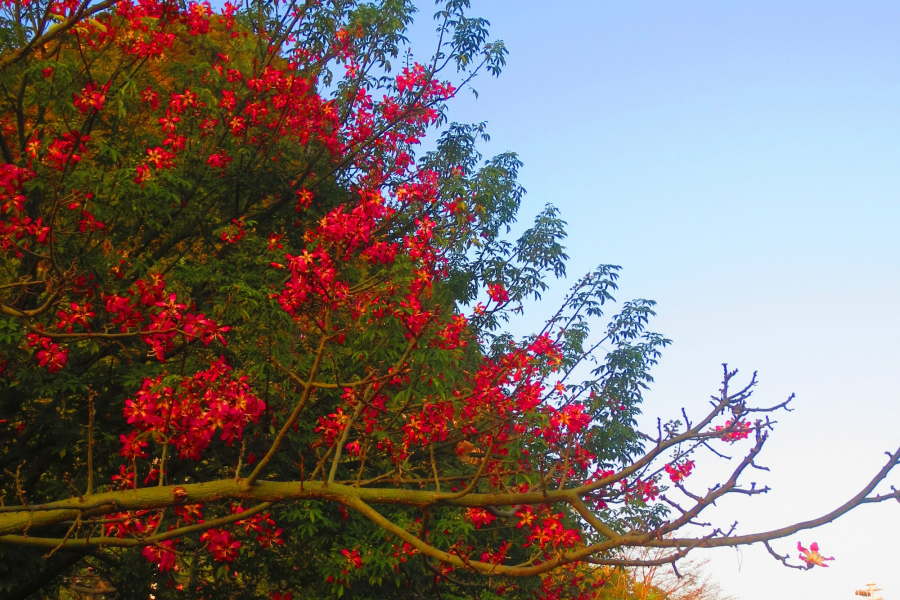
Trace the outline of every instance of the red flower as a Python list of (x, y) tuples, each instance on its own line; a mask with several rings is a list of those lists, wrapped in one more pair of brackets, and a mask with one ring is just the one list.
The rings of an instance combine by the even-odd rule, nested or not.
[(190, 524), (196, 522), (203, 522), (202, 504), (190, 504), (192, 505), (187, 505), (175, 507), (175, 513), (183, 520), (185, 524)]
[(361, 568), (364, 565), (357, 549), (351, 551), (346, 548), (342, 549), (342, 553), (347, 559), (348, 565), (352, 566), (357, 569)]
[(509, 301), (509, 295), (507, 290), (500, 284), (488, 284), (488, 294), (492, 300), (498, 303), (498, 304), (502, 304)]
[(220, 168), (224, 169), (233, 159), (226, 154), (223, 149), (221, 152), (211, 155), (207, 161), (207, 165), (214, 168)]
[(83, 136), (78, 133), (73, 132), (69, 132), (52, 141), (48, 147), (47, 154), (44, 161), (62, 172), (68, 165), (81, 161), (81, 155), (77, 152), (84, 152), (86, 148), (86, 143), (90, 140), (89, 136)]
[(99, 88), (95, 88), (93, 83), (88, 83), (81, 91), (81, 93), (73, 93), (75, 107), (82, 113), (86, 113), (93, 109), (98, 111), (102, 108), (106, 98), (105, 94), (109, 85)]
[(564, 407), (563, 410), (556, 413), (551, 417), (551, 426), (555, 428), (564, 427), (568, 433), (577, 433), (585, 428), (590, 423), (591, 419), (590, 415), (584, 412), (584, 405), (580, 403), (573, 403)]
[(241, 542), (235, 540), (230, 532), (223, 530), (212, 529), (203, 533), (200, 538), (200, 542), (206, 542), (208, 550), (212, 553), (214, 560), (221, 562), (231, 562), (238, 556), (238, 550), (241, 546)]
[(228, 124), (230, 128), (233, 135), (237, 136), (241, 135), (246, 128), (246, 118), (234, 116)]
[[(22, 186), (28, 181), (33, 178), (34, 173), (26, 169), (20, 168), (11, 164), (0, 165), (0, 207), (3, 213), (8, 213), (14, 210), (19, 211), (23, 210), (26, 198), (21, 192)], [(32, 140), (29, 144), (29, 154), (32, 155), (32, 146), (36, 141), (38, 148), (40, 143), (38, 140)], [(33, 155), (36, 156), (36, 149)]]
[(95, 216), (87, 211), (82, 211), (82, 218), (77, 225), (80, 232), (84, 232), (90, 230), (97, 230), (102, 229), (106, 226), (100, 221), (96, 220)]
[(677, 483), (690, 475), (694, 466), (694, 461), (687, 461), (679, 465), (679, 464), (666, 465), (665, 470), (673, 483)]
[(150, 105), (151, 110), (155, 111), (159, 105), (159, 94), (155, 92), (149, 87), (141, 93), (141, 101)]
[(510, 546), (509, 542), (504, 541), (496, 552), (491, 553), (487, 552), (483, 553), (480, 560), (483, 562), (495, 564), (501, 564), (505, 558), (508, 550)]
[(523, 508), (516, 512), (516, 516), (520, 517), (520, 521), (516, 527), (521, 528), (525, 526), (531, 527), (533, 522), (535, 521), (536, 517), (531, 506), (524, 506)]
[(181, 119), (176, 115), (172, 114), (170, 110), (167, 110), (165, 116), (160, 118), (158, 121), (162, 128), (164, 132), (175, 132), (177, 124)]
[(141, 164), (136, 169), (136, 176), (134, 182), (141, 185), (141, 187), (144, 187), (144, 182), (152, 178), (152, 173), (148, 164)]
[(467, 516), (472, 522), (476, 528), (480, 528), (491, 523), (496, 520), (496, 516), (486, 510), (477, 508), (470, 508), (467, 512)]
[(221, 237), (222, 240), (230, 244), (233, 244), (243, 238), (245, 232), (244, 227), (244, 223), (242, 219), (235, 219), (231, 222), (234, 224), (229, 226), (222, 232)]
[(118, 482), (119, 488), (126, 489), (128, 488), (133, 489), (135, 488), (134, 477), (134, 473), (125, 469), (125, 465), (120, 465), (119, 474), (112, 476), (112, 482)]
[(834, 557), (825, 557), (820, 554), (818, 545), (815, 541), (811, 544), (809, 549), (804, 548), (801, 542), (798, 542), (797, 547), (801, 554), (798, 558), (807, 564), (807, 569), (811, 569), (815, 566), (828, 567), (825, 561), (830, 561), (834, 560)]
[(361, 446), (359, 441), (355, 439), (355, 441), (348, 443), (345, 447), (349, 455), (354, 456), (359, 456), (361, 453)]
[[(739, 440), (746, 439), (752, 430), (752, 426), (749, 422), (743, 421), (734, 422), (731, 420), (727, 420), (725, 427), (719, 426), (714, 427), (716, 432), (722, 431), (721, 439), (732, 443)], [(730, 429), (732, 431), (726, 431)]]
[(172, 168), (175, 155), (164, 148), (160, 147), (156, 147), (147, 150), (148, 158), (148, 162), (158, 169), (167, 169)]
[(53, 343), (50, 338), (31, 333), (33, 334), (27, 334), (28, 344), (31, 347), (39, 346), (41, 348), (36, 355), (39, 361), (40, 366), (46, 367), (49, 372), (53, 373), (57, 372), (66, 364), (67, 360), (68, 348), (60, 349), (59, 344)]
[(174, 545), (174, 541), (168, 540), (153, 546), (148, 546), (143, 549), (142, 554), (148, 561), (157, 565), (160, 570), (164, 572), (170, 570), (175, 566), (176, 560), (176, 555), (171, 550)]
[(302, 188), (296, 192), (297, 196), (297, 205), (296, 209), (298, 213), (304, 208), (309, 207), (313, 198), (313, 194), (305, 188)]
[(283, 528), (272, 529), (264, 528), (261, 533), (255, 538), (263, 548), (273, 545), (284, 545), (284, 541), (282, 537)]

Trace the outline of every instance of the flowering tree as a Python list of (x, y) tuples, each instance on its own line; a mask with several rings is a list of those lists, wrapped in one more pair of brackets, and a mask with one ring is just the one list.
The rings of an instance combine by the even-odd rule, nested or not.
[[(826, 516), (751, 535), (698, 522), (705, 508), (731, 494), (759, 495), (767, 489), (740, 485), (772, 430), (771, 413), (789, 406), (751, 404), (752, 379), (735, 389), (736, 372), (725, 369), (722, 388), (705, 414), (667, 422), (648, 434), (635, 427), (643, 392), (667, 339), (647, 330), (654, 303), (631, 300), (609, 316), (619, 268), (606, 265), (580, 279), (539, 332), (516, 339), (505, 328), (565, 270), (564, 223), (549, 205), (519, 239), (508, 238), (522, 195), (513, 153), (483, 160), (477, 149), (485, 125), (447, 124), (446, 104), (479, 73), (499, 74), (506, 52), (461, 0), (449, 0), (437, 7), (437, 50), (420, 62), (402, 46), (414, 9), (409, 2), (255, 0), (241, 6), (162, 0), (1, 0), (0, 5), (0, 266), (0, 464), (0, 588), (12, 598), (55, 593), (63, 575), (98, 578), (127, 597), (229, 598), (360, 597), (593, 598), (600, 592), (608, 567), (675, 563), (695, 548), (766, 543), (828, 522), (861, 504), (900, 497), (875, 491), (900, 458), (898, 449), (860, 493)], [(741, 451), (731, 477), (705, 492), (687, 485), (699, 457)], [(826, 565), (814, 544), (795, 566)], [(439, 131), (432, 151), (414, 152), (428, 131)], [(633, 547), (654, 549), (653, 558), (634, 558)]]

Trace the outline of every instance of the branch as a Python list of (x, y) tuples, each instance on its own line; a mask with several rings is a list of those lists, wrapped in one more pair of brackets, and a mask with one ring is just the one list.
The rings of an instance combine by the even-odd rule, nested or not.
[[(312, 394), (314, 388), (309, 384), (316, 378), (323, 357), (325, 348), (327, 341), (327, 336), (323, 334), (320, 341), (314, 360), (313, 366), (310, 372), (309, 378), (305, 386), (300, 399), (294, 409), (294, 410), (279, 432), (265, 456), (260, 461), (255, 469), (245, 481), (244, 484), (248, 486), (253, 486), (259, 476), (277, 452), (291, 427), (297, 421), (305, 406)], [(326, 318), (326, 322), (331, 320)]]
[(100, 12), (115, 5), (117, 0), (106, 0), (88, 9), (89, 0), (84, 0), (80, 6), (71, 17), (51, 28), (41, 35), (36, 35), (24, 46), (0, 59), (0, 71), (1, 71), (27, 57), (34, 48), (45, 45), (68, 31), (82, 20)]
[(767, 550), (771, 555), (782, 563), (785, 567), (801, 570), (805, 570), (808, 568), (802, 566), (796, 565), (792, 565), (787, 562), (789, 556), (782, 556), (778, 554), (773, 550), (768, 541), (764, 541), (763, 543)]
[[(740, 536), (729, 536), (712, 539), (703, 543), (700, 547), (731, 547), (769, 541), (790, 536), (800, 531), (816, 528), (831, 522), (842, 516), (854, 508), (865, 503), (881, 502), (892, 499), (900, 501), (900, 491), (870, 497), (869, 495), (874, 489), (900, 461), (900, 448), (895, 453), (889, 453), (889, 461), (868, 484), (855, 496), (834, 510), (817, 518), (777, 529), (759, 533)], [(682, 538), (652, 541), (649, 545), (656, 547), (681, 547), (697, 540)]]
[(172, 539), (241, 521), (272, 506), (273, 502), (264, 502), (245, 511), (220, 518), (155, 534), (150, 536), (139, 538), (95, 537), (83, 539), (61, 539), (10, 535), (0, 536), (0, 543), (5, 543), (33, 547), (59, 549), (82, 549), (93, 546), (116, 547), (124, 548), (150, 546)]

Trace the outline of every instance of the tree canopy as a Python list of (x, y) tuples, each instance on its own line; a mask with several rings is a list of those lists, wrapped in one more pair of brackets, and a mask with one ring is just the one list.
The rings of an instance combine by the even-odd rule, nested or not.
[[(875, 491), (900, 459), (898, 449), (866, 486), (831, 514), (755, 534), (702, 523), (702, 511), (729, 494), (761, 495), (767, 488), (741, 484), (775, 425), (770, 417), (791, 401), (757, 405), (750, 400), (756, 375), (741, 381), (725, 366), (721, 388), (708, 407), (689, 407), (648, 433), (637, 428), (643, 394), (668, 339), (650, 329), (652, 300), (614, 301), (620, 267), (605, 264), (579, 279), (540, 329), (524, 337), (509, 332), (565, 271), (565, 222), (550, 204), (519, 237), (511, 234), (523, 196), (516, 154), (482, 157), (487, 125), (451, 122), (452, 98), (484, 76), (499, 76), (507, 51), (463, 0), (437, 2), (435, 48), (420, 55), (405, 48), (415, 7), (406, 0), (255, 0), (222, 6), (171, 0), (0, 0), (0, 494), (0, 593), (5, 597), (70, 597), (86, 589), (114, 589), (122, 597), (181, 598), (599, 598), (616, 568), (675, 564), (695, 548), (765, 543), (777, 560), (802, 568), (827, 564), (814, 543), (792, 563), (768, 544), (828, 522), (861, 504), (900, 498), (900, 493)], [(696, 467), (737, 452), (732, 476), (706, 491), (687, 482)]]

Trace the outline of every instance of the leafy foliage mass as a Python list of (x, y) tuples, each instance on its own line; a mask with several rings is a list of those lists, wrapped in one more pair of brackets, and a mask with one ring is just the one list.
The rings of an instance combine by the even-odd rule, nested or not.
[[(525, 192), (517, 182), (518, 158), (509, 152), (486, 160), (479, 152), (486, 125), (449, 123), (447, 103), (479, 73), (499, 75), (507, 52), (462, 0), (442, 2), (435, 16), (437, 50), (421, 63), (404, 47), (414, 8), (409, 1), (250, 0), (241, 6), (162, 0), (0, 0), (0, 478), (0, 590), (11, 598), (116, 589), (120, 597), (183, 598), (598, 598), (617, 567), (675, 562), (697, 546), (732, 546), (788, 536), (816, 522), (745, 537), (724, 529), (690, 530), (701, 511), (725, 494), (766, 491), (738, 486), (738, 477), (762, 448), (771, 425), (763, 409), (750, 407), (750, 387), (731, 391), (729, 370), (707, 416), (663, 424), (650, 436), (635, 426), (651, 369), (669, 340), (647, 329), (655, 305), (645, 299), (627, 302), (610, 314), (619, 268), (605, 264), (579, 280), (539, 332), (521, 338), (509, 334), (510, 321), (545, 294), (550, 280), (565, 275), (564, 221), (551, 205), (517, 238), (509, 235)], [(751, 446), (730, 480), (702, 494), (686, 490), (696, 452), (743, 441)], [(899, 458), (897, 453), (856, 503), (892, 496), (868, 496)], [(633, 558), (632, 547), (655, 548), (653, 558)], [(433, 150), (415, 152), (430, 131)]]

